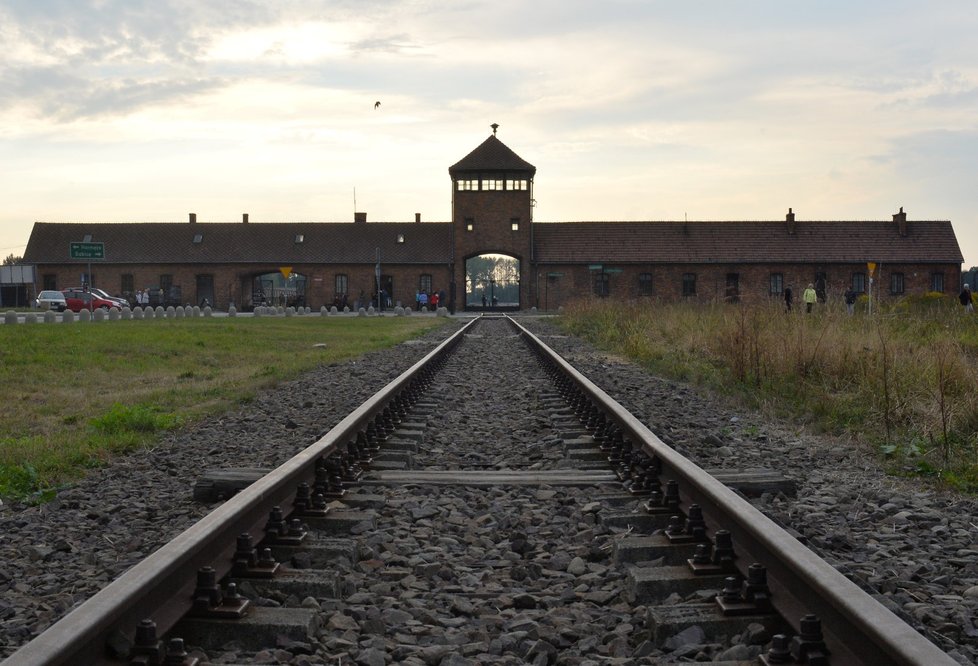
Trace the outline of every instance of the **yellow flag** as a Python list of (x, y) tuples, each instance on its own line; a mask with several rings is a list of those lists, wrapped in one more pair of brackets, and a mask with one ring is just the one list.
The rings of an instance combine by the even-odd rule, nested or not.
[(292, 266), (288, 266), (284, 267), (280, 267), (280, 271), (284, 278), (288, 279), (291, 274), (292, 270)]

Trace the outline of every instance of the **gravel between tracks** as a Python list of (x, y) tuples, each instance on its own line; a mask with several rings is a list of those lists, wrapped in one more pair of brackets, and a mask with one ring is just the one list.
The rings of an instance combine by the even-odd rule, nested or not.
[[(266, 663), (320, 664), (325, 655), (344, 654), (354, 664), (417, 663), (545, 663), (557, 648), (567, 655), (602, 655), (563, 663), (654, 663), (655, 652), (629, 635), (641, 629), (642, 612), (617, 603), (614, 591), (622, 574), (606, 562), (608, 534), (586, 509), (586, 494), (574, 489), (403, 488), (393, 489), (381, 531), (361, 539), (361, 562), (347, 572), (348, 597), (341, 602), (319, 601), (327, 629), (312, 656), (283, 650), (257, 656)], [(963, 663), (977, 663), (978, 547), (974, 546), (976, 501), (885, 476), (856, 445), (800, 433), (797, 429), (730, 408), (692, 389), (653, 377), (578, 340), (557, 334), (546, 320), (526, 320), (529, 326), (597, 383), (646, 422), (661, 438), (705, 467), (771, 467), (798, 482), (798, 497), (764, 496), (754, 504), (808, 538), (811, 547), (845, 573), (876, 591), (879, 599)], [(5, 656), (202, 515), (210, 508), (191, 501), (191, 485), (202, 467), (273, 467), (300, 450), (447, 335), (445, 329), (419, 340), (342, 365), (319, 369), (217, 420), (169, 436), (150, 452), (120, 460), (39, 508), (5, 504), (0, 513), (0, 658)], [(493, 388), (478, 393), (444, 389), (425, 438), (433, 458), (418, 461), (430, 468), (561, 466), (561, 458), (544, 445), (556, 439), (544, 417), (526, 418), (528, 401), (543, 389), (530, 377), (506, 375), (526, 372), (503, 352), (468, 361), (473, 368), (497, 379)], [(498, 585), (518, 579), (529, 591), (509, 597), (505, 608), (486, 608), (483, 601)], [(370, 584), (371, 567), (402, 565), (413, 573), (383, 588)], [(457, 617), (479, 617), (484, 635), (459, 629)], [(451, 568), (441, 561), (447, 554), (469, 563)], [(443, 440), (437, 433), (460, 432), (466, 441)], [(721, 648), (694, 645), (703, 658)], [(218, 662), (245, 655), (209, 655)], [(456, 651), (432, 646), (438, 643), (457, 646)], [(513, 505), (527, 507), (517, 516)]]

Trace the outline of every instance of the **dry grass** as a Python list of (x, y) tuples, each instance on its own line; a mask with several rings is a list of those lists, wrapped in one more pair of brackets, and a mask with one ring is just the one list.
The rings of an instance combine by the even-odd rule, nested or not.
[(905, 300), (873, 316), (847, 316), (842, 308), (822, 308), (810, 316), (801, 312), (785, 313), (779, 304), (749, 305), (714, 305), (635, 303), (623, 306), (599, 301), (579, 302), (566, 309), (563, 322), (568, 331), (587, 337), (603, 348), (625, 354), (654, 371), (712, 387), (779, 416), (794, 418), (816, 429), (842, 434), (873, 444), (898, 467), (942, 475), (956, 485), (978, 490), (975, 462), (978, 445), (978, 317), (964, 315), (949, 299), (931, 296), (915, 300)]

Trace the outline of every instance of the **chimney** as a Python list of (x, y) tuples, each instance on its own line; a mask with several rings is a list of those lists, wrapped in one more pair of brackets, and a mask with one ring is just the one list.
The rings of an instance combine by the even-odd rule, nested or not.
[(415, 213), (415, 223), (420, 223), (421, 221), (421, 214), (419, 213)]
[(893, 220), (897, 225), (900, 236), (903, 237), (907, 235), (907, 217), (901, 205), (899, 212), (897, 214), (893, 214)]
[(247, 224), (249, 221), (249, 214), (247, 213), (243, 213), (242, 216), (242, 223)]
[(189, 223), (194, 224), (197, 222), (196, 215), (196, 213), (189, 213)]
[(786, 217), (787, 229), (789, 234), (795, 234), (796, 229), (795, 220), (795, 215), (792, 210), (790, 207)]
[(354, 222), (358, 224), (365, 224), (367, 221), (367, 212), (355, 212), (355, 217)]

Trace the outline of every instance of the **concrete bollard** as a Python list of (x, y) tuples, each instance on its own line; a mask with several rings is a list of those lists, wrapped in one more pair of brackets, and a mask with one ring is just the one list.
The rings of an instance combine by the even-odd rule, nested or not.
[(75, 313), (70, 310), (65, 310), (62, 314), (62, 320), (61, 318), (62, 323), (73, 323), (75, 319)]
[(91, 321), (92, 317), (92, 313), (86, 309), (82, 309), (78, 314), (78, 318), (79, 322), (87, 322)]
[(229, 306), (228, 312), (228, 316), (231, 317), (235, 317), (237, 314), (237, 310), (236, 308), (233, 304)]
[(36, 324), (38, 320), (37, 314), (33, 312), (30, 312), (25, 315), (25, 324)]
[(49, 310), (44, 313), (43, 318), (44, 323), (56, 323), (57, 317), (54, 311)]
[(205, 307), (202, 312), (203, 317), (212, 317), (213, 312), (211, 306), (205, 306)]
[(132, 312), (131, 308), (127, 306), (122, 309), (120, 313), (121, 319), (127, 321), (132, 319)]
[(140, 306), (136, 306), (132, 311), (132, 320), (143, 320), (143, 310)]
[(16, 311), (12, 310), (5, 311), (4, 320), (5, 324), (11, 325), (18, 323), (18, 316)]
[(166, 314), (166, 310), (163, 306), (159, 305), (155, 309), (155, 318), (160, 319), (165, 318)]

